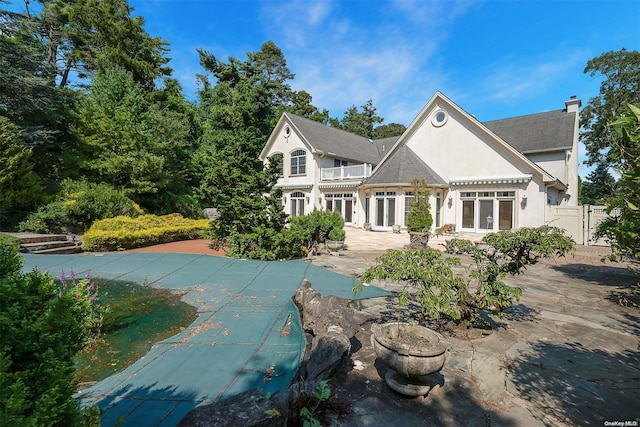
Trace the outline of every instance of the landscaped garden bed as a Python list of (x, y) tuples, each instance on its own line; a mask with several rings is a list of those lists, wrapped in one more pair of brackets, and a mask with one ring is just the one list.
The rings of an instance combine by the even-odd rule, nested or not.
[(172, 214), (164, 216), (142, 215), (136, 218), (132, 218), (125, 216), (119, 216), (114, 218), (96, 221), (83, 236), (83, 249), (90, 251), (109, 251), (129, 249), (176, 241), (193, 239), (201, 237), (203, 232), (209, 228), (211, 222), (207, 219), (201, 219), (197, 220), (184, 218), (179, 214)]

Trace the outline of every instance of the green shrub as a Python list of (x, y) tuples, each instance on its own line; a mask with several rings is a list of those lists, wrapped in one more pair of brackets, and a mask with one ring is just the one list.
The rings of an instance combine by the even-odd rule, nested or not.
[(276, 260), (298, 258), (308, 255), (308, 250), (305, 246), (304, 241), (299, 234), (287, 228), (277, 231), (270, 227), (263, 226), (256, 227), (252, 233), (241, 234), (235, 233), (231, 234), (228, 256), (232, 257), (265, 260)]
[(0, 247), (5, 246), (18, 250), (18, 249), (20, 245), (20, 239), (16, 237), (4, 233), (0, 233)]
[(94, 308), (95, 291), (88, 280), (55, 282), (49, 275), (36, 271), (21, 273), (23, 260), (17, 255), (17, 249), (4, 245), (0, 246), (0, 426), (73, 426), (81, 423), (79, 404), (73, 397), (77, 386), (74, 382), (74, 356), (93, 337), (91, 329), (97, 323)]
[(344, 241), (345, 239), (346, 234), (344, 229), (338, 228), (332, 228), (329, 233), (328, 238), (329, 240), (336, 241)]
[(35, 212), (31, 214), (23, 221), (19, 225), (19, 230), (37, 233), (57, 233), (64, 232), (72, 226), (70, 219), (66, 214), (63, 201), (55, 201), (43, 206), (42, 206)]
[(454, 238), (453, 239), (446, 241), (444, 245), (445, 247), (445, 252), (449, 254), (457, 254), (470, 253), (476, 245), (471, 241), (466, 239)]
[[(344, 221), (338, 212), (325, 212), (318, 210), (314, 210), (309, 214), (292, 218), (290, 228), (295, 235), (300, 238), (309, 251), (316, 245), (324, 242), (329, 239), (329, 234), (333, 229), (342, 230), (344, 226)], [(343, 239), (335, 239), (338, 240), (345, 240)]]
[(407, 230), (410, 232), (429, 232), (433, 222), (429, 200), (430, 193), (426, 181), (423, 179), (415, 179), (411, 181), (414, 188), (414, 198), (411, 204), (411, 208), (408, 215), (407, 224)]
[(127, 249), (196, 238), (201, 236), (203, 231), (209, 228), (211, 222), (207, 219), (196, 220), (183, 218), (179, 213), (161, 216), (151, 215), (142, 215), (136, 218), (122, 216), (96, 221), (83, 236), (83, 249), (94, 251), (109, 251)]
[(485, 235), (480, 245), (474, 245), (469, 242), (454, 239), (450, 249), (470, 254), (475, 264), (470, 268), (469, 277), (476, 282), (475, 289), (471, 289), (471, 285), (453, 272), (451, 266), (460, 263), (456, 258), (442, 258), (440, 252), (434, 249), (389, 250), (376, 259), (376, 265), (367, 269), (361, 276), (360, 282), (353, 290), (357, 293), (363, 289), (364, 284), (373, 280), (388, 280), (406, 285), (405, 289), (399, 295), (399, 304), (406, 305), (410, 299), (420, 306), (423, 315), (433, 318), (439, 318), (442, 313), (454, 319), (476, 320), (478, 310), (484, 310), (499, 316), (503, 315), (505, 309), (521, 298), (522, 288), (507, 285), (504, 280), (507, 275), (515, 276), (522, 273), (526, 266), (536, 264), (540, 259), (555, 256), (562, 256), (575, 249), (575, 242), (564, 234), (564, 230), (555, 227), (543, 226), (537, 228), (526, 228), (515, 231), (502, 231)]
[[(232, 257), (267, 260), (293, 259), (305, 256), (311, 251), (313, 247), (328, 240), (344, 240), (345, 233), (343, 229), (344, 221), (338, 212), (323, 212), (315, 209), (311, 214), (292, 218), (290, 227), (278, 229), (267, 224), (262, 226), (254, 227), (250, 233), (232, 233), (229, 240), (229, 250), (228, 255)], [(218, 240), (214, 246), (221, 246)], [(215, 228), (217, 223), (213, 222)], [(331, 239), (332, 235), (336, 239)]]
[(67, 232), (82, 233), (88, 229), (94, 221), (121, 215), (135, 217), (142, 213), (141, 209), (130, 199), (126, 196), (126, 192), (115, 188), (107, 184), (99, 183), (91, 183), (83, 180), (79, 181), (65, 180), (61, 184), (61, 189), (54, 201), (41, 207), (34, 213), (28, 216), (19, 226), (20, 230), (41, 233), (56, 233)]
[(171, 212), (180, 214), (186, 218), (199, 219), (203, 217), (202, 213), (202, 209), (197, 199), (190, 195), (179, 195), (172, 197), (171, 204)]

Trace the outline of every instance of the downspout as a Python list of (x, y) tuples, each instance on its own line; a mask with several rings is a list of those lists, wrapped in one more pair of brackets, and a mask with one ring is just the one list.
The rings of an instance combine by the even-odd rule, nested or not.
[[(313, 191), (312, 189), (313, 194), (311, 196), (313, 201), (312, 204), (315, 207), (320, 210), (322, 210), (321, 204), (317, 205), (316, 206), (316, 202), (322, 194), (322, 190), (321, 192), (319, 185), (315, 185)], [(324, 157), (326, 153), (321, 150), (314, 150), (312, 153), (320, 158)], [(317, 172), (319, 176), (317, 177), (318, 179), (314, 182), (320, 183), (322, 180), (322, 174), (321, 167), (317, 167), (318, 171)]]

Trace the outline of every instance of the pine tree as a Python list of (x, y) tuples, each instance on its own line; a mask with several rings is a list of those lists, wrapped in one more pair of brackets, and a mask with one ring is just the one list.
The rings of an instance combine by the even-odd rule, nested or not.
[(0, 116), (0, 225), (7, 227), (14, 225), (17, 220), (21, 218), (41, 200), (42, 192), (37, 177), (33, 170), (33, 164), (31, 160), (31, 151), (19, 145), (19, 137), (17, 131), (7, 118)]
[(615, 180), (608, 170), (607, 166), (603, 163), (599, 163), (595, 170), (594, 170), (586, 177), (586, 181), (582, 183), (581, 194), (581, 200), (582, 204), (592, 204), (594, 205), (603, 204), (605, 199), (614, 195), (616, 183)]

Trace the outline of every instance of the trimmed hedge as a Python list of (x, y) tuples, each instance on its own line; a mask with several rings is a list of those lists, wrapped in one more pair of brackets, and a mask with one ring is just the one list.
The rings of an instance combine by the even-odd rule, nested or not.
[(83, 249), (91, 251), (109, 251), (129, 249), (176, 241), (187, 240), (200, 237), (203, 231), (207, 230), (211, 222), (207, 219), (196, 220), (183, 218), (180, 214), (170, 214), (165, 216), (147, 215), (142, 215), (136, 218), (122, 216), (96, 221), (83, 236)]

